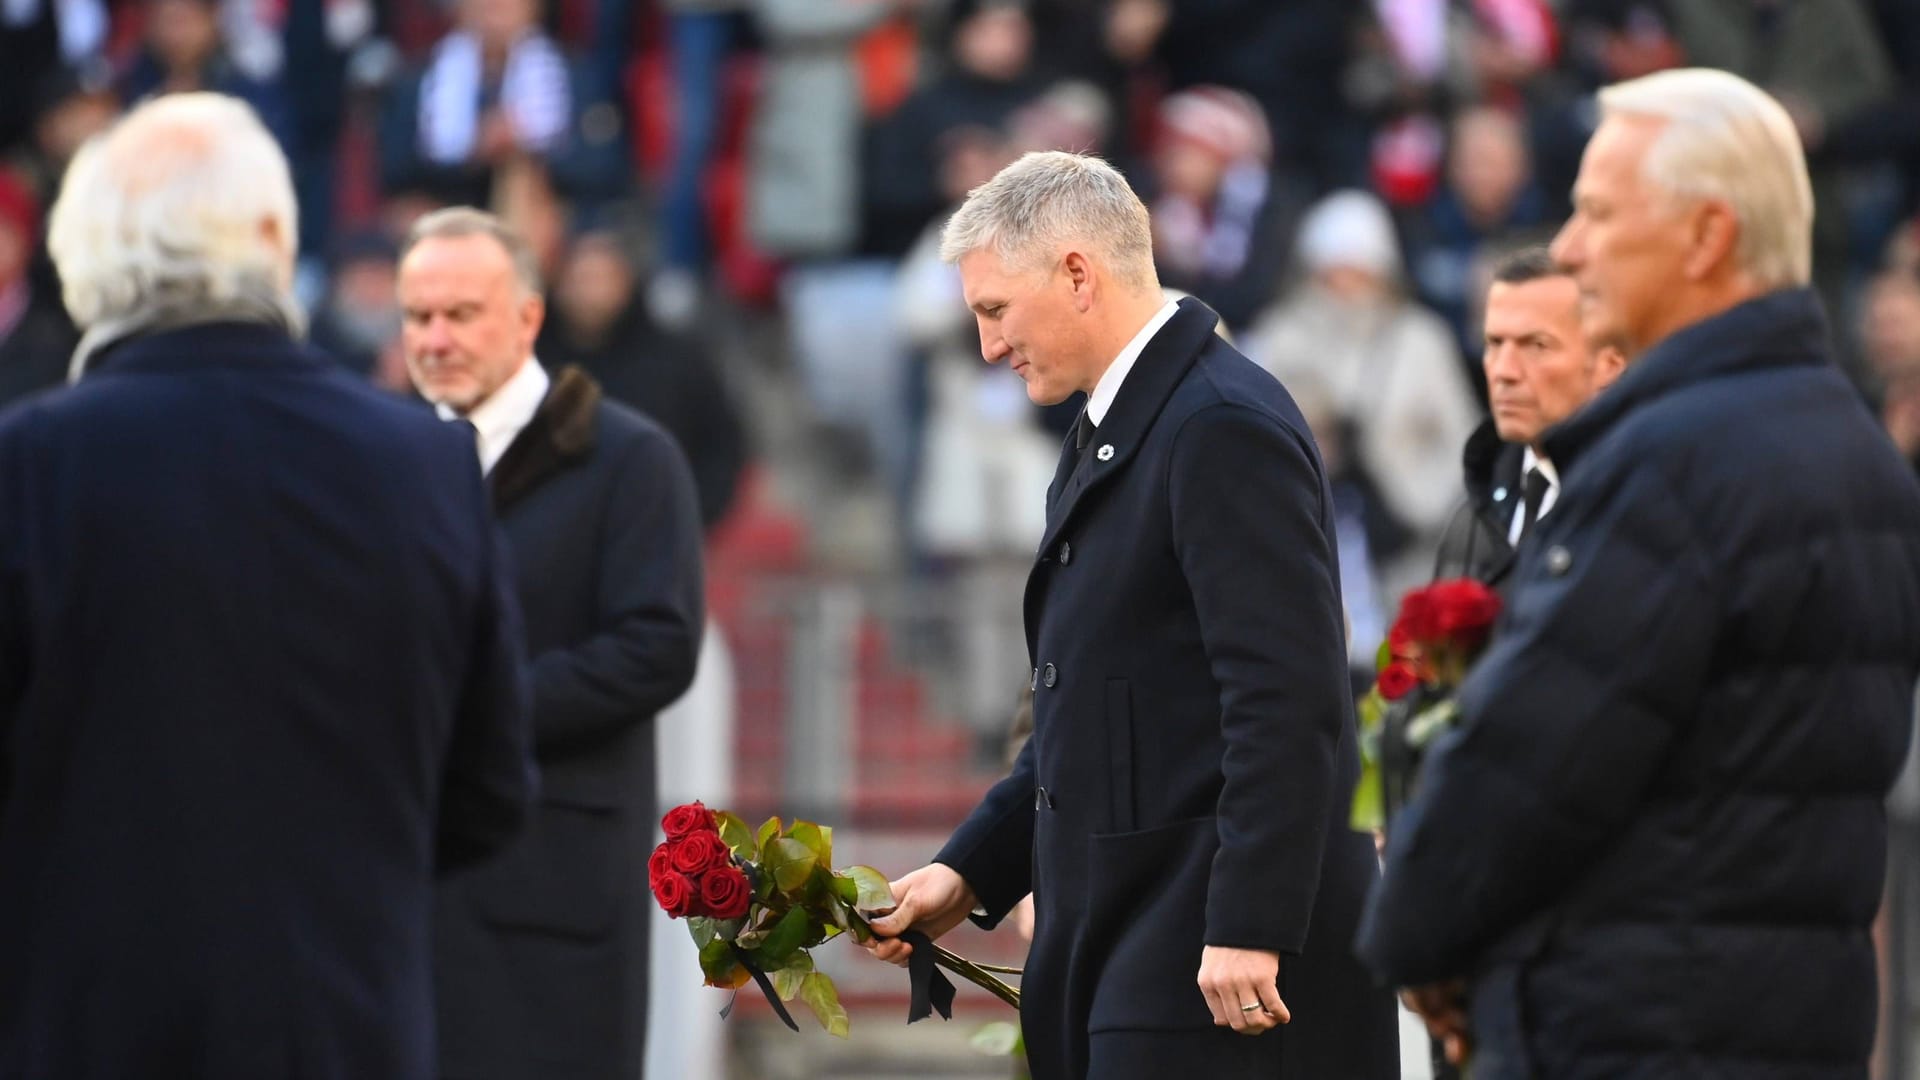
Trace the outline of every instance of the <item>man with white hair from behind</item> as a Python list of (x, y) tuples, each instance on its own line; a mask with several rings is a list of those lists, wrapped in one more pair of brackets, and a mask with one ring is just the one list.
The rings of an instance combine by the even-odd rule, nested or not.
[(1920, 486), (1830, 358), (1825, 317), (1809, 284), (1813, 203), (1803, 151), (1785, 109), (1750, 83), (1724, 72), (1688, 68), (1621, 83), (1600, 93), (1603, 120), (1584, 154), (1569, 220), (1552, 250), (1580, 288), (1586, 336), (1621, 342), (1629, 367), (1612, 387), (1542, 438), (1564, 486), (1521, 550), (1501, 628), (1457, 697), (1462, 720), (1434, 746), (1417, 793), (1388, 840), (1385, 872), (1363, 922), (1358, 951), (1379, 976), (1413, 988), (1467, 978), (1467, 1002), (1414, 993), (1458, 1057), (1471, 1049), (1474, 1080), (1721, 1077), (1856, 1080), (1865, 1076), (1877, 1009), (1871, 923), (1882, 896), (1887, 832), (1883, 802), (1906, 753), (1920, 639)]
[(87, 332), (71, 366), (77, 385), (24, 400), (0, 415), (0, 1076), (74, 1079), (194, 1076), (205, 1080), (435, 1078), (429, 915), (434, 873), (488, 856), (520, 826), (534, 783), (517, 611), (469, 435), (377, 392), (296, 341), (301, 317), (290, 296), (297, 231), (288, 165), (255, 115), (233, 98), (184, 93), (141, 106), (75, 158), (51, 217), (50, 244), (71, 314)]

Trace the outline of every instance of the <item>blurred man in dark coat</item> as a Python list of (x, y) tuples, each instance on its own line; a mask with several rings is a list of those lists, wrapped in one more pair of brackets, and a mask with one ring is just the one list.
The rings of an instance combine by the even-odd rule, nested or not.
[(593, 377), (609, 398), (646, 414), (676, 439), (692, 469), (704, 527), (711, 529), (725, 516), (733, 501), (746, 460), (746, 443), (738, 414), (711, 349), (697, 336), (659, 325), (642, 302), (633, 264), (616, 237), (610, 233), (590, 232), (577, 237), (566, 259), (540, 339), (539, 353), (555, 366), (574, 364)]
[[(1509, 582), (1518, 547), (1558, 502), (1559, 476), (1543, 448), (1544, 436), (1620, 376), (1625, 358), (1617, 347), (1590, 342), (1582, 325), (1579, 288), (1544, 247), (1534, 246), (1509, 255), (1496, 267), (1484, 307), (1483, 364), (1492, 416), (1471, 435), (1464, 452), (1466, 499), (1443, 534), (1435, 570), (1435, 578), (1469, 577), (1501, 590)], [(1465, 982), (1454, 980), (1409, 991), (1409, 1004), (1424, 1014), (1435, 1040), (1435, 1077), (1445, 1080), (1459, 1075), (1444, 1059), (1446, 1040), (1459, 1037), (1463, 1027)], [(1383, 761), (1396, 761), (1395, 745), (1418, 706), (1409, 699), (1389, 705), (1389, 721), (1382, 729)], [(1399, 802), (1413, 776), (1412, 770), (1401, 772), (1397, 783), (1390, 766), (1386, 779), (1391, 801)]]
[(1379, 975), (1408, 986), (1468, 977), (1475, 1080), (1730, 1077), (1859, 1080), (1873, 1045), (1876, 988), (1869, 926), (1881, 901), (1887, 829), (1883, 802), (1906, 754), (1920, 636), (1920, 486), (1828, 355), (1825, 320), (1809, 283), (1813, 201), (1802, 151), (1785, 109), (1747, 82), (1724, 72), (1687, 68), (1609, 87), (1574, 191), (1576, 210), (1553, 249), (1581, 287), (1586, 332), (1619, 339), (1631, 363), (1618, 383), (1543, 440), (1566, 491), (1518, 556), (1511, 601), (1491, 647), (1459, 693), (1462, 722), (1434, 745), (1419, 792), (1388, 838), (1385, 877), (1369, 907), (1359, 949)]
[(550, 376), (531, 352), (544, 314), (535, 260), (525, 241), (487, 213), (455, 207), (416, 222), (402, 257), (398, 286), (407, 363), (420, 393), (448, 420), (468, 423), (512, 552), (532, 660), (535, 739), (544, 784), (529, 830), (497, 862), (446, 882), (438, 910), (438, 969), (443, 1076), (463, 1080), (633, 1080), (643, 1061), (649, 896), (644, 865), (655, 819), (654, 715), (684, 692), (693, 677), (703, 618), (700, 518), (689, 468), (670, 435), (641, 415), (605, 399), (592, 379), (571, 366)]
[(435, 1078), (430, 947), (433, 875), (490, 854), (519, 826), (535, 786), (515, 602), (468, 441), (293, 342), (301, 321), (290, 294), (295, 240), (293, 193), (284, 159), (250, 110), (232, 99), (191, 93), (143, 106), (71, 166), (49, 235), (73, 316), (87, 331), (73, 365), (79, 384), (0, 413), (0, 1076), (70, 1078)]
[[(1035, 934), (1023, 984), (1022, 1024), (1035, 1080), (1157, 1080), (1183, 1074), (1226, 1080), (1370, 1080), (1398, 1075), (1393, 1005), (1349, 955), (1350, 932), (1376, 868), (1371, 840), (1345, 827), (1357, 762), (1328, 485), (1306, 423), (1283, 387), (1216, 336), (1217, 315), (1196, 301), (1166, 302), (1154, 273), (1148, 212), (1123, 179), (1099, 159), (1063, 153), (1028, 154), (973, 193), (947, 226), (942, 255), (958, 262), (988, 363), (1007, 362), (1041, 405), (1088, 391), (1088, 405), (1063, 450), (1038, 561), (1028, 581), (1025, 612), (1034, 688), (1035, 732), (1014, 766), (930, 864), (893, 883), (898, 908), (873, 928), (887, 938), (914, 928), (938, 937), (978, 909), (989, 926), (1033, 892)], [(880, 958), (903, 961), (911, 946), (895, 939), (876, 945)]]
[(75, 336), (51, 289), (39, 286), (31, 272), (31, 261), (38, 237), (38, 210), (28, 189), (6, 174), (0, 171), (0, 406), (26, 395), (62, 384)]
[(1558, 472), (1543, 450), (1543, 437), (1620, 376), (1625, 358), (1617, 347), (1589, 341), (1581, 323), (1579, 290), (1572, 277), (1558, 267), (1545, 247), (1527, 247), (1507, 257), (1496, 267), (1484, 307), (1482, 360), (1492, 416), (1471, 435), (1463, 455), (1466, 501), (1444, 531), (1436, 566), (1436, 578), (1467, 576), (1497, 587), (1507, 580), (1518, 544), (1557, 503), (1559, 491)]

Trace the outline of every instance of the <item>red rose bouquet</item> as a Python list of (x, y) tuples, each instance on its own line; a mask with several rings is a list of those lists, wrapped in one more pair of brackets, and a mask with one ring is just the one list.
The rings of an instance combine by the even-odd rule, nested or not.
[(1376, 684), (1359, 703), (1363, 771), (1355, 792), (1351, 819), (1353, 828), (1370, 831), (1384, 827), (1392, 804), (1405, 801), (1426, 747), (1458, 717), (1454, 695), (1471, 665), (1484, 650), (1501, 609), (1501, 597), (1487, 586), (1473, 579), (1447, 579), (1407, 593), (1378, 657)]
[[(802, 820), (785, 826), (777, 816), (753, 831), (738, 816), (696, 802), (672, 808), (663, 819), (666, 840), (654, 849), (647, 864), (653, 897), (670, 917), (687, 919), (707, 986), (735, 990), (754, 980), (784, 1023), (798, 1030), (783, 1003), (799, 999), (811, 1009), (827, 1032), (845, 1037), (849, 1022), (831, 978), (815, 969), (810, 949), (845, 933), (863, 942), (873, 936), (862, 913), (892, 908), (893, 898), (887, 879), (872, 867), (831, 868), (832, 829)], [(1019, 992), (990, 973), (1018, 974), (1016, 970), (975, 964), (928, 942), (914, 942), (914, 1000), (910, 1022), (937, 1010), (950, 1016), (952, 986), (932, 970), (934, 965), (953, 971), (1018, 1008)]]

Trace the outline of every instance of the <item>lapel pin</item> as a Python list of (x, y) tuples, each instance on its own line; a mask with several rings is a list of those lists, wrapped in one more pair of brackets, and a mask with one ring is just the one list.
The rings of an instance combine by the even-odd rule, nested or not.
[(1103, 462), (1109, 460), (1113, 457), (1115, 452), (1114, 447), (1110, 444), (1103, 444), (1097, 449), (1096, 454), (1097, 459)]
[(1507, 497), (1508, 489), (1503, 486), (1495, 489), (1492, 496), (1495, 501), (1503, 501)]
[(1570, 570), (1572, 563), (1572, 555), (1565, 546), (1555, 545), (1547, 552), (1546, 565), (1550, 574), (1557, 577), (1563, 576)]

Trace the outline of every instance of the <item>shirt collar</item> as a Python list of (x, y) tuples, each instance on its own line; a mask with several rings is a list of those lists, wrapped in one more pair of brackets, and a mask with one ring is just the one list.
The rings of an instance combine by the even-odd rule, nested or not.
[[(463, 418), (474, 425), (478, 438), (478, 449), (483, 473), (490, 471), (518, 435), (536, 414), (551, 385), (550, 378), (536, 358), (529, 356), (516, 373)], [(460, 419), (459, 413), (444, 404), (438, 404), (435, 409), (443, 420)]]
[(1556, 468), (1551, 461), (1541, 456), (1530, 445), (1524, 448), (1520, 474), (1523, 481), (1529, 471), (1538, 468), (1548, 482), (1550, 489), (1557, 489), (1560, 485)]
[(1113, 403), (1125, 378), (1149, 341), (1180, 310), (1176, 301), (1169, 301), (1158, 310), (1128, 343), (1098, 381), (1088, 399), (1086, 409), (1088, 417), (1096, 426), (1102, 422)]

